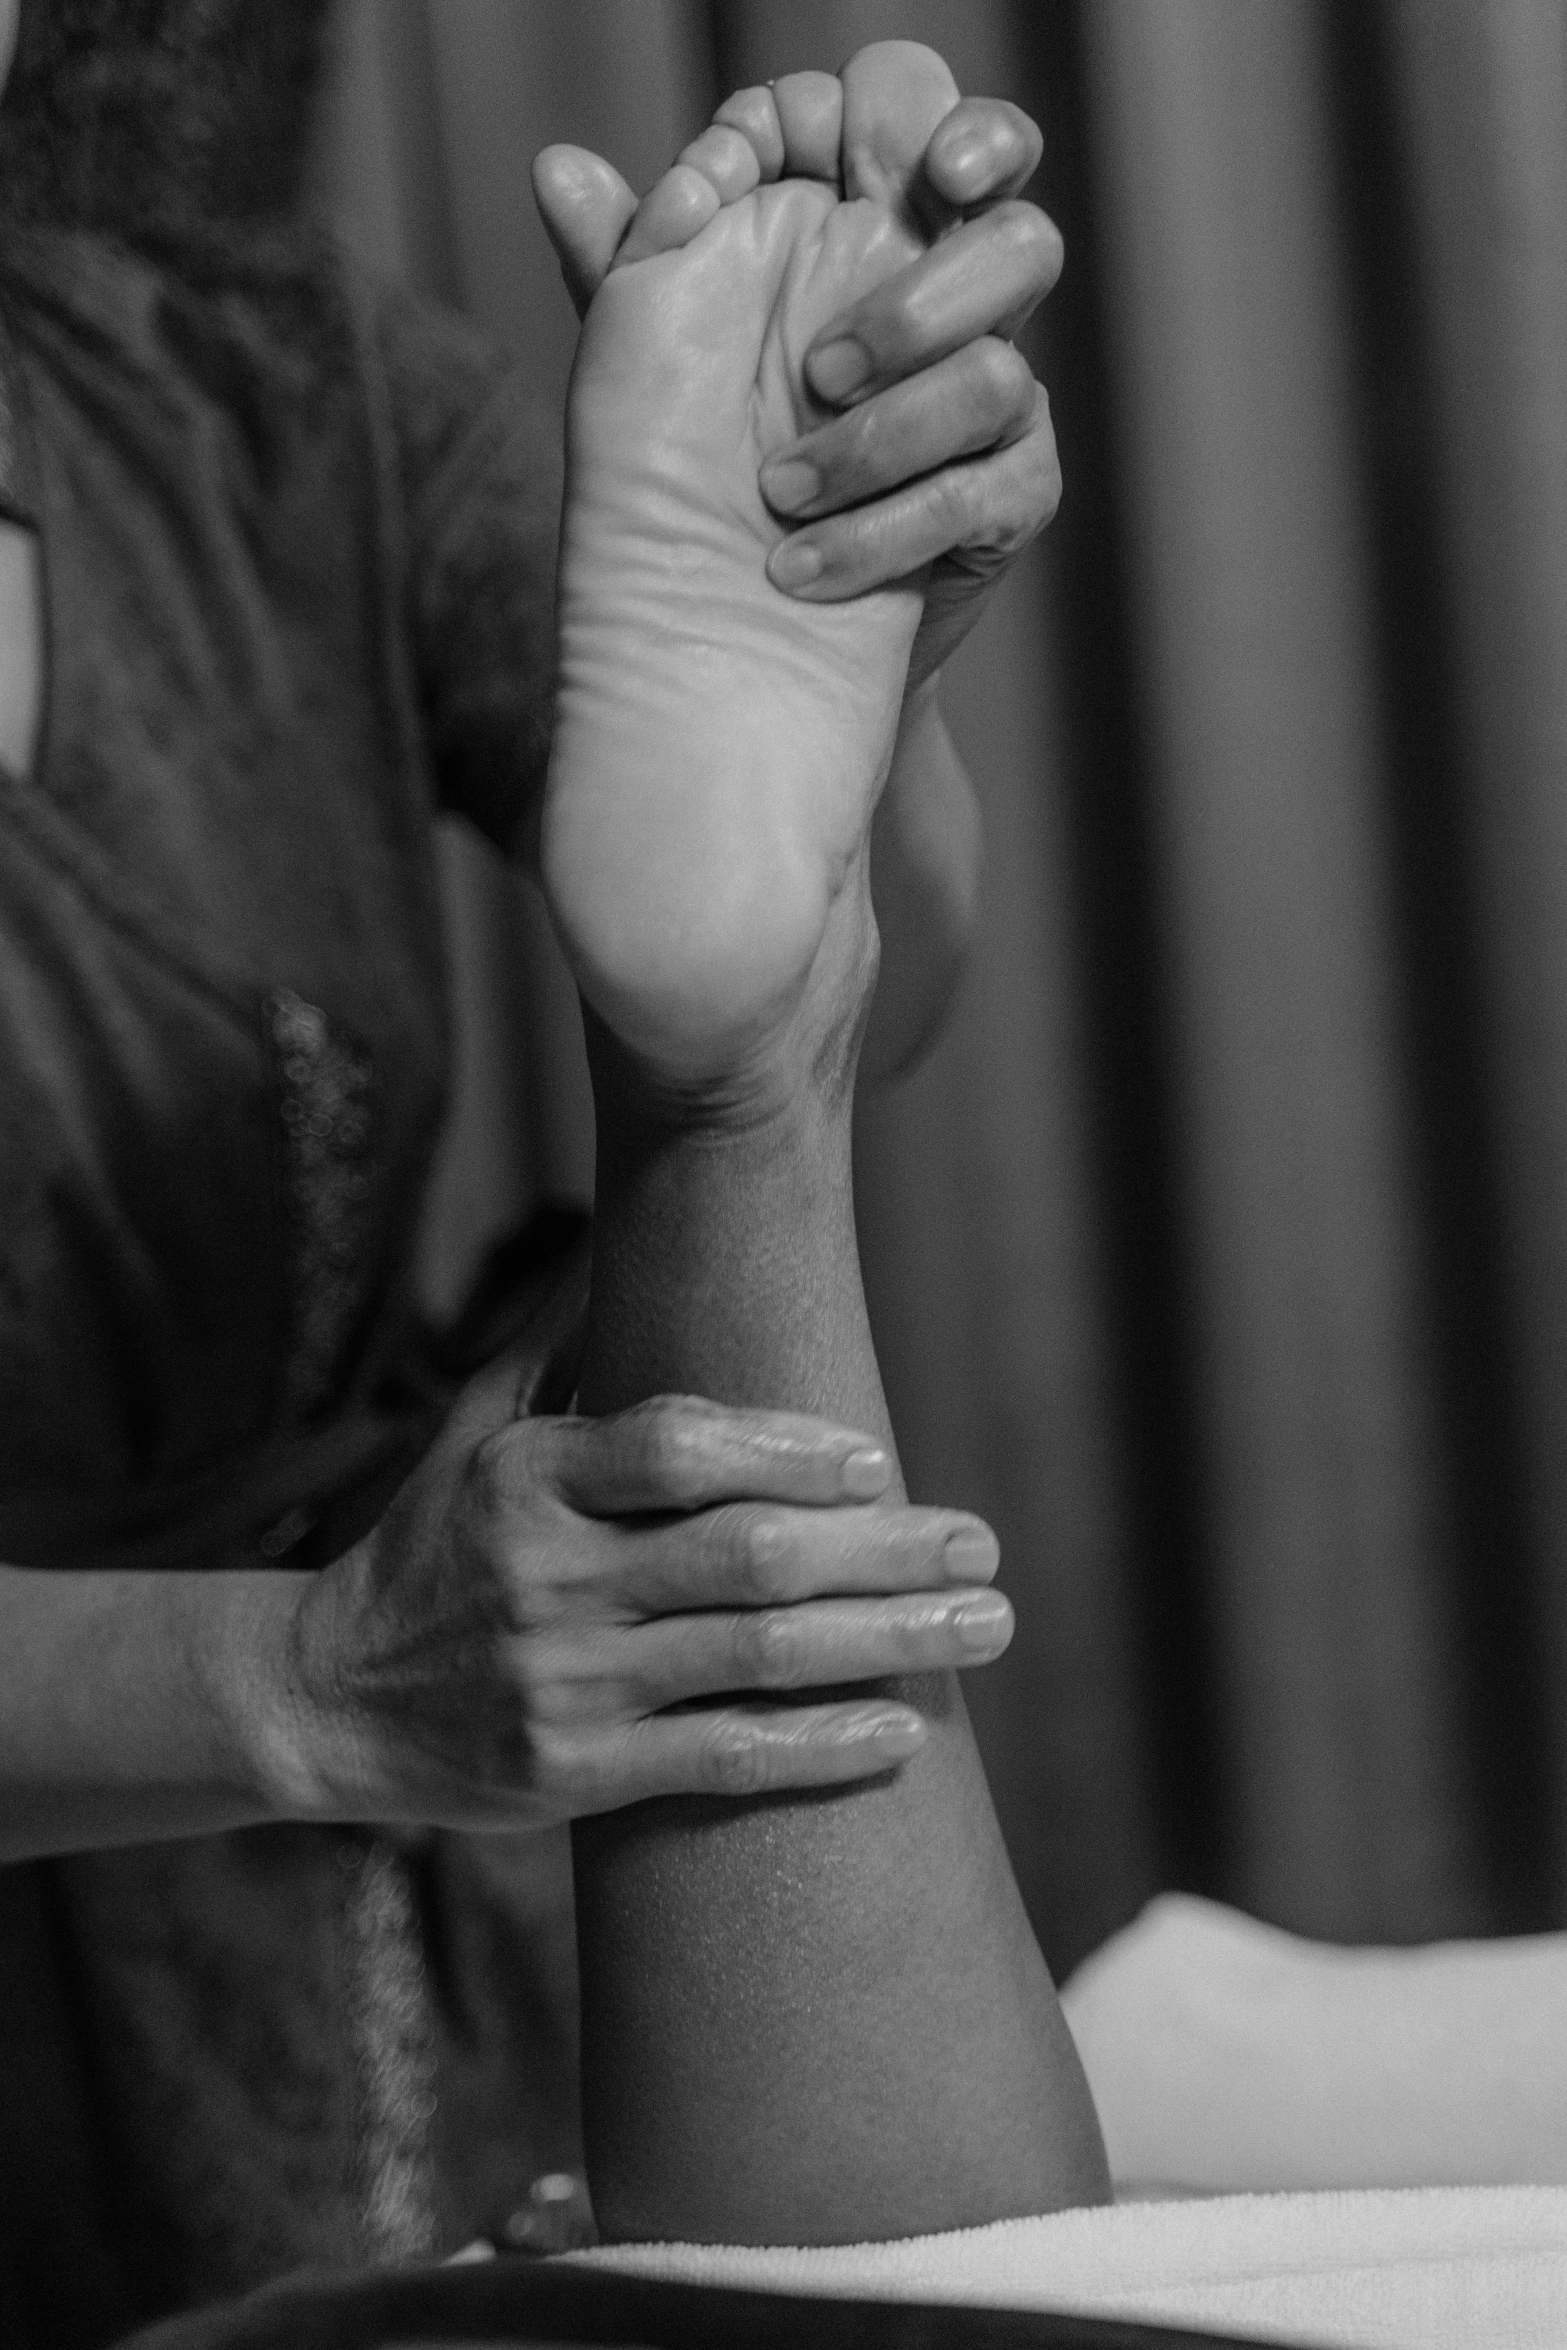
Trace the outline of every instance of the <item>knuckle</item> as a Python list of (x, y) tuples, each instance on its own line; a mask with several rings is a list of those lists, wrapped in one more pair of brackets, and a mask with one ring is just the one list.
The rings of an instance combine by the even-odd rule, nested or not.
[(992, 216), (997, 232), (1004, 240), (1021, 273), (1031, 280), (1050, 280), (1058, 267), (1061, 245), (1060, 233), (1048, 216), (1035, 205), (1015, 199), (998, 206)]
[(573, 1685), (547, 1673), (539, 1672), (524, 1676), (521, 1691), (522, 1708), (532, 1744), (546, 1748), (559, 1742), (564, 1733), (580, 1720), (586, 1710), (581, 1694)]
[(786, 1610), (768, 1609), (740, 1619), (734, 1632), (735, 1664), (740, 1677), (736, 1686), (777, 1690), (796, 1687), (803, 1676), (804, 1662), (797, 1628)]
[(642, 1408), (644, 1416), (643, 1439), (645, 1464), (653, 1484), (677, 1505), (691, 1498), (700, 1487), (706, 1452), (704, 1432), (686, 1399), (661, 1395)]
[(775, 1596), (778, 1571), (784, 1548), (782, 1531), (775, 1519), (759, 1510), (739, 1510), (732, 1519), (728, 1555), (735, 1595), (763, 1602)]
[(937, 525), (952, 545), (964, 542), (974, 533), (976, 522), (973, 476), (967, 468), (954, 468), (936, 478), (932, 486), (932, 502)]
[(707, 1791), (736, 1797), (758, 1792), (767, 1784), (767, 1763), (763, 1747), (752, 1726), (735, 1716), (719, 1715), (705, 1729), (698, 1757), (700, 1783)]
[(885, 544), (897, 526), (895, 515), (882, 506), (874, 504), (840, 518), (836, 537), (844, 576), (874, 573), (882, 562)]
[(918, 274), (910, 274), (904, 281), (896, 283), (889, 289), (886, 299), (886, 323), (896, 341), (906, 344), (916, 339), (922, 329), (930, 303), (930, 291)]
[(530, 1726), (528, 1741), (529, 1774), (536, 1790), (541, 1793), (552, 1793), (569, 1785), (573, 1779), (577, 1757), (575, 1740), (569, 1727), (562, 1723), (548, 1720), (535, 1720)]
[(991, 523), (986, 535), (989, 544), (1004, 557), (1011, 558), (1029, 544), (1037, 533), (1042, 519), (1036, 500), (1030, 495), (999, 498), (995, 501)]
[(1048, 462), (1036, 462), (1032, 457), (1025, 463), (996, 468), (989, 482), (982, 538), (984, 544), (1005, 560), (1013, 557), (1029, 544), (1051, 517), (1059, 498), (1060, 480), (1052, 449)]
[(881, 399), (872, 398), (843, 418), (830, 435), (824, 437), (830, 443), (823, 454), (838, 473), (848, 472), (852, 474), (874, 469), (878, 464), (887, 434), (887, 410)]
[(549, 1605), (532, 1557), (525, 1547), (502, 1539), (471, 1549), (467, 1561), (471, 1579), (470, 1611), (495, 1653), (497, 1663), (509, 1685), (521, 1686), (525, 1677), (519, 1669), (519, 1651), (525, 1648), (547, 1616)]
[(1034, 380), (1032, 371), (1023, 355), (1011, 344), (998, 337), (988, 335), (974, 347), (980, 388), (992, 420), (998, 425), (1029, 415), (1032, 409)]
[(886, 360), (895, 361), (916, 352), (929, 337), (932, 307), (941, 300), (940, 290), (931, 286), (925, 273), (915, 266), (883, 287), (868, 303), (865, 323), (872, 340)]
[(980, 388), (998, 401), (1009, 395), (1013, 388), (1013, 371), (1011, 363), (1017, 356), (1012, 346), (994, 334), (980, 337), (969, 349), (969, 363), (976, 372)]
[(504, 1652), (504, 1671), (511, 1695), (522, 1719), (531, 1722), (548, 1709), (547, 1698), (553, 1679), (543, 1653), (544, 1640), (525, 1620), (513, 1624)]

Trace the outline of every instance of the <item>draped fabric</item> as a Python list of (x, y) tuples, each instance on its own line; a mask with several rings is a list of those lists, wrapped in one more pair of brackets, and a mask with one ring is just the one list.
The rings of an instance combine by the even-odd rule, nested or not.
[[(370, 253), (498, 330), (559, 398), (575, 326), (527, 192), (530, 154), (555, 137), (599, 147), (645, 186), (729, 89), (900, 34), (939, 46), (965, 89), (1017, 97), (1047, 128), (1037, 193), (1065, 231), (1068, 271), (1026, 344), (1053, 397), (1067, 487), (1061, 514), (950, 670), (947, 707), (982, 794), (991, 851), (981, 940), (960, 1010), (924, 1072), (861, 1112), (857, 1183), (872, 1318), (914, 1493), (978, 1507), (997, 1525), (1021, 1629), (1007, 1661), (968, 1684), (1005, 1831), (1047, 1955), (1063, 1968), (1167, 1883), (1218, 1893), (1299, 1930), (1356, 1940), (1507, 1930), (1567, 1920), (1567, 1212), (1567, 10), (1549, 0), (580, 0), (568, 11), (495, 0), (353, 0), (321, 163), (328, 192)], [(429, 1287), (439, 1298), (537, 1191), (586, 1192), (591, 1120), (571, 994), (528, 889), (454, 841), (446, 879), (464, 1023), (459, 1101), (430, 1220)]]

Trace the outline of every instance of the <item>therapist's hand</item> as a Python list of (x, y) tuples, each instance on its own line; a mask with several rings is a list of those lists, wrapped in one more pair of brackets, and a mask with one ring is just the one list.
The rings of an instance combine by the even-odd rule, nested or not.
[(885, 1505), (891, 1463), (872, 1440), (800, 1416), (728, 1410), (693, 1398), (661, 1398), (606, 1420), (511, 1417), (518, 1371), (504, 1364), (471, 1386), (436, 1446), (373, 1534), (308, 1586), (294, 1618), (278, 1738), (280, 1806), (295, 1816), (417, 1822), (469, 1829), (542, 1825), (664, 1794), (742, 1795), (855, 1781), (907, 1760), (926, 1736), (919, 1714), (855, 1683), (989, 1661), (1011, 1638), (1011, 1609), (987, 1584), (999, 1557), (989, 1529), (965, 1513)]
[[(909, 43), (886, 43), (860, 55), (841, 126), (841, 170), (847, 193), (894, 191), (931, 240), (927, 250), (819, 331), (804, 366), (811, 388), (837, 415), (768, 460), (760, 486), (777, 515), (795, 526), (769, 562), (775, 585), (814, 601), (840, 601), (929, 567), (924, 614), (909, 661), (911, 692), (931, 677), (974, 624), (1001, 574), (1056, 512), (1060, 473), (1047, 395), (1012, 340), (1060, 275), (1064, 247), (1053, 222), (1020, 194), (1041, 160), (1041, 133), (1025, 113), (1003, 100), (961, 99), (939, 58)], [(832, 130), (830, 97), (811, 88), (829, 77), (799, 76), (729, 101), (719, 119), (765, 125), (769, 94), (784, 134), (784, 170), (811, 170)], [(901, 152), (889, 158), (886, 131), (895, 107), (908, 131)], [(875, 159), (856, 115), (868, 94), (875, 115)]]
[[(939, 57), (911, 43), (882, 43), (855, 58), (848, 119), (839, 77), (805, 72), (735, 94), (641, 203), (611, 167), (577, 149), (550, 149), (541, 162), (555, 183), (551, 230), (579, 310), (614, 262), (684, 240), (714, 204), (734, 201), (761, 181), (796, 175), (832, 179), (852, 194), (871, 184), (854, 113), (867, 91), (877, 112), (876, 192), (892, 187), (929, 242), (927, 250), (820, 331), (806, 360), (807, 378), (832, 417), (768, 460), (760, 486), (777, 516), (793, 526), (768, 565), (778, 587), (813, 601), (843, 600), (929, 567), (924, 618), (910, 659), (910, 690), (930, 678), (973, 625), (1000, 576), (1056, 511), (1061, 479), (1046, 393), (1011, 340), (1060, 275), (1063, 242), (1045, 213), (1020, 198), (1041, 157), (1041, 134), (1028, 116), (1006, 101), (961, 98)], [(907, 128), (888, 169), (888, 116)]]

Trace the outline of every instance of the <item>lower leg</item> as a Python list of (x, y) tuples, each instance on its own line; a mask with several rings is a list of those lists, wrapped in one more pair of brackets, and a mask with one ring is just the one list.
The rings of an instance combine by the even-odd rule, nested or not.
[[(949, 1677), (899, 1686), (931, 1725), (927, 1745), (897, 1776), (843, 1795), (654, 1803), (579, 1825), (575, 1842), (582, 1963), (585, 2118), (591, 2191), (606, 2236), (778, 2242), (880, 2239), (1105, 2199), (1104, 2152), (1082, 2073), (1010, 1873), (956, 1682)], [(593, 1036), (600, 1146), (593, 1308), (582, 1405), (603, 1412), (658, 1391), (696, 1390), (726, 1401), (802, 1408), (886, 1434), (886, 1417), (860, 1284), (849, 1181), (852, 1074), (864, 988), (851, 938), (835, 988), (836, 1020), (804, 1040), (755, 1119), (678, 1114), (650, 1098), (606, 1031)]]

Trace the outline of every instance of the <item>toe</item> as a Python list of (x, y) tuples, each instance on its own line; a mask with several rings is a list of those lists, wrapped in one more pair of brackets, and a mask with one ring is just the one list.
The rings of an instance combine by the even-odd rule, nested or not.
[(838, 185), (844, 112), (844, 87), (836, 76), (808, 70), (782, 77), (773, 86), (773, 95), (784, 143), (784, 171), (787, 176), (818, 178)]
[(935, 51), (914, 42), (890, 41), (869, 45), (854, 56), (843, 71), (843, 169), (845, 193), (851, 197), (867, 197), (899, 209), (909, 208), (918, 188), (925, 151), (937, 127), (959, 102), (959, 91), (945, 63)]
[(762, 175), (759, 160), (752, 145), (739, 129), (716, 123), (682, 150), (677, 161), (702, 173), (712, 183), (722, 206), (733, 202), (752, 191)]
[(785, 143), (773, 91), (770, 86), (760, 85), (734, 93), (715, 113), (715, 123), (728, 125), (738, 130), (748, 142), (757, 158), (761, 182), (772, 182), (782, 174), (785, 160)]
[(532, 175), (536, 201), (579, 315), (586, 307), (611, 264), (623, 234), (638, 207), (635, 194), (614, 167), (589, 150), (567, 145), (546, 147), (534, 160)]
[(718, 213), (721, 201), (713, 182), (700, 170), (680, 161), (671, 167), (642, 200), (613, 260), (615, 269), (686, 245)]

